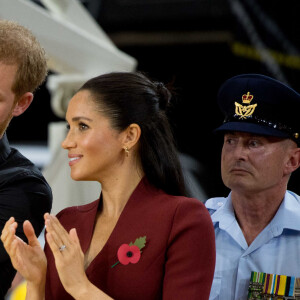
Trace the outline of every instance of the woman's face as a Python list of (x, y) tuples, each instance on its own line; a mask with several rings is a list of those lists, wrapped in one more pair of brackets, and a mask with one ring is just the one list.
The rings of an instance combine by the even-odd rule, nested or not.
[(102, 114), (96, 106), (92, 99), (92, 94), (88, 91), (84, 90), (77, 93), (70, 101), (66, 115), (66, 119), (69, 127), (69, 131), (65, 139), (62, 143), (62, 147), (68, 150), (69, 164), (71, 168), (71, 177), (75, 180), (101, 181), (108, 176), (114, 176), (118, 174), (118, 170), (124, 161), (124, 152), (122, 142), (123, 134), (111, 128), (109, 119)]

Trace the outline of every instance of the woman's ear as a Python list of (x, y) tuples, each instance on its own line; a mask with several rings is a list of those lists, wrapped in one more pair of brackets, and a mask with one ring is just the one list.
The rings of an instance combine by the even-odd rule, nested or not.
[(129, 149), (130, 149), (136, 145), (140, 138), (141, 134), (141, 129), (139, 125), (135, 123), (131, 124), (130, 124), (124, 132), (123, 145)]
[(26, 92), (28, 93), (23, 94), (16, 102), (15, 106), (14, 106), (12, 114), (14, 117), (17, 116), (18, 116), (25, 112), (32, 102), (33, 100), (33, 94), (30, 92)]

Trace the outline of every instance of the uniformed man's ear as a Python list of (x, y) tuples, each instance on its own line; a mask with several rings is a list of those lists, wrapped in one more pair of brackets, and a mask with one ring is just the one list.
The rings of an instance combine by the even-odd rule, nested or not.
[(30, 92), (28, 92), (24, 94), (17, 100), (13, 109), (12, 115), (15, 117), (16, 116), (18, 116), (25, 112), (32, 102), (33, 100), (33, 94)]
[(295, 148), (290, 150), (292, 151), (290, 157), (290, 158), (287, 164), (287, 170), (290, 174), (294, 171), (299, 168), (300, 164), (300, 148)]
[(128, 126), (124, 133), (125, 134), (124, 137), (123, 142), (125, 148), (126, 146), (129, 150), (130, 149), (136, 145), (141, 135), (141, 129), (139, 125), (134, 123)]

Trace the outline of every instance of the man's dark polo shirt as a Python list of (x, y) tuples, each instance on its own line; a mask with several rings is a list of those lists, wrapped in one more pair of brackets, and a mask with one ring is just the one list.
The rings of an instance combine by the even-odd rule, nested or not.
[[(52, 206), (52, 194), (51, 189), (39, 169), (33, 163), (23, 156), (20, 152), (15, 149), (10, 147), (5, 133), (3, 137), (0, 141), (0, 235), (7, 220), (13, 215), (18, 224), (17, 235), (25, 241), (27, 241), (23, 231), (22, 225), (25, 220), (29, 220), (32, 224), (38, 237), (44, 226), (43, 214), (50, 211)], [(10, 259), (3, 246), (0, 240), (0, 299), (4, 299), (8, 289), (9, 289), (16, 272), (12, 266)]]

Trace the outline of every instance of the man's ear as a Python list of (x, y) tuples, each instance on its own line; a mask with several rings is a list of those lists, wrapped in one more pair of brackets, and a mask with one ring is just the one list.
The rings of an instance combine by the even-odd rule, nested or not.
[(294, 171), (299, 168), (300, 164), (300, 148), (296, 148), (294, 149), (293, 149), (288, 162), (286, 167), (288, 171), (288, 173), (292, 173)]
[(127, 128), (124, 133), (123, 144), (130, 149), (136, 145), (141, 135), (141, 130), (139, 125), (134, 123), (131, 123)]
[(33, 94), (30, 92), (28, 92), (24, 94), (17, 100), (13, 109), (12, 115), (15, 117), (16, 116), (18, 116), (25, 112), (32, 102), (33, 100)]

